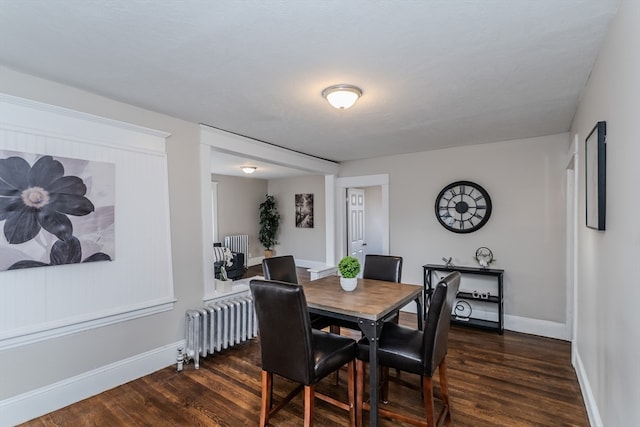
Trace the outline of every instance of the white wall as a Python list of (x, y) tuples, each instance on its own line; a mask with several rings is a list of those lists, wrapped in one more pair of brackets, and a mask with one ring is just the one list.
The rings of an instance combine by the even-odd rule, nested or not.
[[(564, 174), (566, 154), (570, 144), (569, 133), (545, 137), (518, 140), (349, 162), (341, 164), (340, 177), (388, 173), (390, 200), (390, 253), (403, 256), (403, 282), (422, 284), (422, 265), (429, 263), (441, 263), (442, 256), (453, 257), (453, 264), (475, 266), (474, 255), (479, 246), (488, 246), (494, 253), (496, 260), (492, 267), (505, 269), (505, 328), (567, 339), (565, 329), (565, 213)], [(483, 228), (471, 234), (458, 234), (447, 231), (437, 221), (434, 211), (435, 198), (444, 186), (456, 180), (469, 180), (480, 184), (488, 191), (493, 202), (493, 212), (491, 218)]]
[[(638, 302), (640, 298), (640, 233), (638, 185), (640, 181), (640, 124), (640, 2), (633, 0), (623, 0), (600, 52), (577, 111), (571, 130), (579, 138), (579, 194), (577, 310), (577, 336), (574, 343), (575, 364), (586, 401), (592, 426), (640, 426), (640, 370), (637, 365), (640, 352), (640, 322), (638, 318)], [(584, 139), (599, 120), (607, 121), (606, 231), (599, 232), (585, 227), (584, 150)]]
[(184, 339), (184, 314), (187, 309), (201, 304), (203, 296), (203, 266), (200, 199), (199, 142), (199, 126), (170, 117), (114, 101), (73, 88), (0, 67), (0, 92), (167, 132), (171, 134), (166, 143), (168, 167), (173, 280), (176, 302), (173, 310), (125, 322), (116, 323), (106, 326), (0, 352), (0, 425), (12, 425), (29, 418), (34, 417), (175, 362), (177, 345)]

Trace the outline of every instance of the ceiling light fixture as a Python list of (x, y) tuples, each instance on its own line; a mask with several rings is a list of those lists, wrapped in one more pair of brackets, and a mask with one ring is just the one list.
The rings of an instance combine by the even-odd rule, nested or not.
[(343, 110), (351, 107), (362, 95), (362, 90), (356, 86), (345, 84), (340, 84), (338, 85), (331, 86), (323, 90), (322, 95), (334, 108)]
[(246, 174), (251, 174), (255, 172), (257, 168), (258, 167), (250, 166), (244, 166), (240, 169)]

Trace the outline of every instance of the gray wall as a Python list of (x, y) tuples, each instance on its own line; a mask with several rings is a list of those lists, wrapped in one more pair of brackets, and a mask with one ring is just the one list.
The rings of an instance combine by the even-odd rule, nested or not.
[[(552, 327), (564, 334), (565, 312), (565, 208), (564, 179), (566, 156), (570, 139), (568, 134), (495, 143), (342, 163), (340, 170), (340, 176), (376, 175), (385, 173), (389, 175), (390, 213), (390, 253), (403, 256), (403, 282), (422, 284), (422, 265), (429, 263), (441, 263), (442, 256), (453, 257), (453, 264), (472, 266), (476, 265), (473, 257), (478, 246), (488, 246), (494, 253), (497, 262), (491, 266), (505, 270), (505, 313), (510, 316), (506, 323), (516, 324), (522, 318), (553, 322)], [(456, 180), (471, 180), (481, 185), (488, 191), (493, 202), (493, 213), (488, 223), (481, 230), (468, 234), (458, 234), (447, 231), (437, 222), (434, 212), (435, 198), (444, 186)]]
[(259, 205), (264, 201), (268, 186), (268, 181), (260, 179), (219, 175), (213, 174), (212, 181), (218, 182), (218, 198), (217, 202), (218, 224), (218, 241), (224, 242), (224, 235), (249, 234), (249, 252), (247, 261), (264, 256), (264, 249), (258, 240), (259, 226)]
[[(281, 227), (277, 239), (279, 243), (275, 248), (277, 255), (294, 255), (297, 262), (305, 263), (307, 261), (318, 263), (324, 263), (325, 255), (325, 231), (326, 225), (324, 176), (300, 176), (293, 178), (270, 180), (268, 185), (269, 193), (275, 196), (281, 218)], [(314, 193), (314, 228), (295, 228), (295, 194)]]
[(375, 186), (371, 187), (365, 187), (365, 232), (367, 245), (365, 248), (365, 253), (370, 254), (383, 254), (382, 248), (383, 244), (382, 239), (382, 217), (381, 212), (383, 208), (382, 203), (382, 192), (380, 186)]
[[(640, 233), (638, 185), (640, 181), (640, 127), (639, 123), (640, 111), (640, 2), (633, 0), (623, 0), (593, 69), (571, 129), (579, 141), (579, 195), (577, 305), (576, 368), (587, 393), (587, 405), (591, 412), (593, 426), (640, 426), (640, 370), (637, 357), (640, 353), (640, 324), (637, 307), (640, 300)], [(597, 122), (603, 120), (607, 121), (606, 184), (606, 231), (600, 232), (585, 227), (584, 150), (584, 140)]]

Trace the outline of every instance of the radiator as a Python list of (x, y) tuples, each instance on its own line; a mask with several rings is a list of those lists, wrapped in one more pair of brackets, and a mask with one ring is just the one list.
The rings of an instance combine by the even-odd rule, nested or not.
[(247, 269), (249, 252), (248, 247), (248, 235), (233, 235), (229, 236), (225, 236), (224, 241), (224, 246), (229, 248), (231, 251), (235, 252), (244, 253), (244, 267)]
[(188, 360), (194, 360), (195, 369), (199, 369), (200, 358), (223, 350), (257, 336), (258, 330), (253, 301), (250, 295), (244, 295), (210, 303), (200, 308), (187, 310), (186, 315), (186, 346), (185, 355)]

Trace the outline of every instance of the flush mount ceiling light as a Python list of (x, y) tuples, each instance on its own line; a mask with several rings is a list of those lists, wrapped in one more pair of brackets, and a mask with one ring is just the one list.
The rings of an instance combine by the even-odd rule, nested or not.
[(250, 166), (244, 166), (240, 169), (246, 174), (251, 174), (255, 172), (257, 168), (258, 167)]
[(333, 107), (337, 109), (346, 109), (351, 107), (362, 95), (362, 90), (356, 86), (345, 84), (341, 84), (337, 85), (331, 86), (323, 90), (322, 94)]

